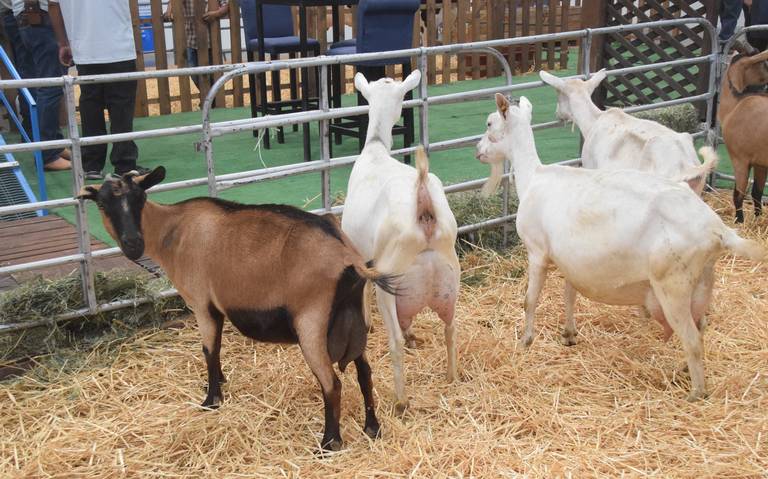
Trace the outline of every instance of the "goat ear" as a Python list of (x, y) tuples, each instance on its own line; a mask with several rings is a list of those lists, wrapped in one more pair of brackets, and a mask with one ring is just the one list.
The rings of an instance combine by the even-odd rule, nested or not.
[(410, 91), (418, 85), (421, 79), (421, 72), (417, 69), (411, 73), (403, 80), (402, 84), (403, 94), (404, 94)]
[(542, 81), (547, 84), (559, 90), (563, 88), (564, 84), (564, 80), (545, 71), (539, 71), (539, 75)]
[(597, 72), (587, 81), (590, 92), (593, 92), (607, 76), (606, 68), (604, 68)]
[(102, 185), (84, 185), (80, 190), (76, 196), (75, 199), (89, 200), (96, 201), (97, 196), (100, 189)]
[(354, 78), (354, 83), (355, 87), (363, 96), (365, 98), (369, 101), (369, 84), (367, 80), (361, 72), (357, 72)]
[(509, 107), (509, 101), (504, 95), (500, 93), (495, 93), (495, 97), (498, 113), (505, 119), (507, 118), (507, 114)]
[(760, 52), (742, 60), (743, 61), (750, 65), (756, 64), (760, 62), (766, 61), (768, 58), (768, 50)]
[(531, 102), (525, 96), (521, 96), (519, 100), (519, 107), (521, 111), (525, 112), (529, 122), (529, 124), (532, 117), (532, 111), (533, 107)]
[(163, 166), (159, 166), (150, 172), (141, 176), (135, 176), (132, 178), (135, 184), (141, 187), (142, 189), (147, 190), (152, 187), (161, 182), (165, 178), (166, 172), (165, 168)]

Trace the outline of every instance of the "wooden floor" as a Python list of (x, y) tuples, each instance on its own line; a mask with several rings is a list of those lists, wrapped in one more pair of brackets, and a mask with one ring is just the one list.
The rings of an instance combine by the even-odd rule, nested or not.
[[(0, 267), (18, 264), (78, 253), (78, 244), (76, 228), (57, 215), (46, 216), (7, 222), (0, 222)], [(54, 278), (64, 276), (78, 269), (78, 263), (70, 263), (62, 265), (0, 276), (0, 291), (10, 289), (36, 276), (47, 278)], [(116, 268), (146, 271), (145, 269), (121, 255), (107, 258), (98, 258), (93, 261), (96, 271), (108, 271)], [(91, 243), (92, 250), (106, 249), (110, 246), (92, 238)]]

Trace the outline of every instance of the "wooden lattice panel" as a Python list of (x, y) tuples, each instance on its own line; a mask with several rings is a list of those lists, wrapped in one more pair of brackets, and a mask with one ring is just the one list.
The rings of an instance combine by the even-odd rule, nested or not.
[[(653, 28), (629, 33), (607, 35), (603, 43), (603, 66), (612, 69), (699, 56), (709, 52), (710, 40), (704, 28), (697, 24), (670, 29)], [(627, 106), (667, 100), (704, 93), (707, 87), (708, 68), (706, 64), (675, 67), (612, 78), (605, 82), (604, 102), (605, 106)], [(686, 17), (705, 17), (714, 11), (714, 1), (660, 0), (606, 0), (606, 25), (610, 26)]]

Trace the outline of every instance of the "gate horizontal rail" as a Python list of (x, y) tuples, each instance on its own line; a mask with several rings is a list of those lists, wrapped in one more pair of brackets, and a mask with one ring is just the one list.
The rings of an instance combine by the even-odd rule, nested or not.
[[(673, 28), (694, 23), (703, 26), (712, 41), (711, 54), (609, 70), (608, 75), (619, 76), (683, 65), (706, 63), (714, 66), (720, 59), (714, 27), (704, 18), (686, 18), (637, 24), (615, 26), (479, 42), (415, 48), (390, 52), (236, 64), (117, 74), (23, 80), (0, 80), (0, 89), (26, 87), (61, 86), (65, 89), (70, 138), (31, 144), (0, 145), (0, 154), (33, 151), (55, 147), (72, 148), (73, 166), (73, 196), (84, 182), (80, 147), (129, 140), (137, 140), (187, 134), (201, 135), (200, 146), (206, 157), (208, 176), (159, 185), (149, 190), (149, 194), (207, 185), (211, 196), (224, 189), (306, 173), (321, 173), (323, 208), (313, 211), (340, 214), (344, 206), (330, 207), (330, 170), (353, 164), (358, 155), (333, 158), (328, 154), (328, 122), (333, 119), (367, 113), (369, 105), (328, 109), (327, 88), (320, 88), (320, 110), (217, 122), (210, 122), (211, 104), (216, 92), (236, 76), (288, 69), (320, 67), (321, 85), (325, 85), (328, 66), (382, 58), (418, 57), (422, 76), (418, 98), (403, 102), (403, 106), (420, 109), (420, 141), (429, 152), (472, 146), (482, 135), (473, 135), (429, 143), (428, 107), (488, 98), (497, 93), (508, 93), (545, 86), (540, 80), (513, 84), (511, 70), (504, 56), (495, 48), (557, 40), (581, 40), (582, 72), (576, 78), (588, 78), (592, 75), (587, 61), (594, 35), (629, 32), (650, 28)], [(205, 74), (214, 72), (223, 74), (209, 92), (202, 107), (202, 124), (117, 134), (80, 137), (75, 120), (74, 85)], [(322, 134), (320, 160), (220, 175), (214, 174), (213, 139), (226, 134), (315, 121), (320, 122)], [(80, 263), (86, 307), (43, 320), (0, 325), (0, 334), (42, 326), (93, 314), (147, 303), (153, 298), (141, 298), (97, 304), (94, 292), (92, 258), (120, 255), (119, 247), (90, 251), (84, 203), (72, 197), (0, 208), (0, 215), (43, 208), (48, 209), (75, 206), (78, 211), (78, 231), (81, 247), (80, 253), (0, 268), (0, 275), (71, 263)], [(427, 56), (441, 54), (455, 54), (478, 51), (488, 53), (500, 62), (506, 82), (501, 86), (429, 97), (427, 90)], [(707, 101), (707, 125), (711, 125), (712, 105), (715, 94), (716, 68), (710, 68), (710, 88), (706, 93), (645, 105), (630, 106), (626, 111), (638, 111), (703, 100)], [(458, 228), (460, 233), (497, 226), (507, 227), (516, 215), (508, 211), (509, 184), (512, 176), (507, 165), (503, 179), (504, 208), (501, 216)], [(446, 194), (480, 188), (487, 177), (445, 186)], [(532, 125), (535, 130), (562, 126), (560, 120)], [(393, 150), (393, 155), (411, 154), (416, 147)], [(178, 294), (171, 288), (158, 294), (165, 297)], [(579, 157), (558, 164), (579, 164)], [(705, 133), (710, 139), (712, 135), (708, 129)]]

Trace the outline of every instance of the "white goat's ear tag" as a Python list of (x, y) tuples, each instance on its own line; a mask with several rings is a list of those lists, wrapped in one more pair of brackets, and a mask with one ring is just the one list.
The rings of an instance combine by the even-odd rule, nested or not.
[(500, 93), (496, 93), (495, 98), (498, 111), (505, 120), (507, 117), (507, 112), (509, 107), (509, 103), (506, 97)]

